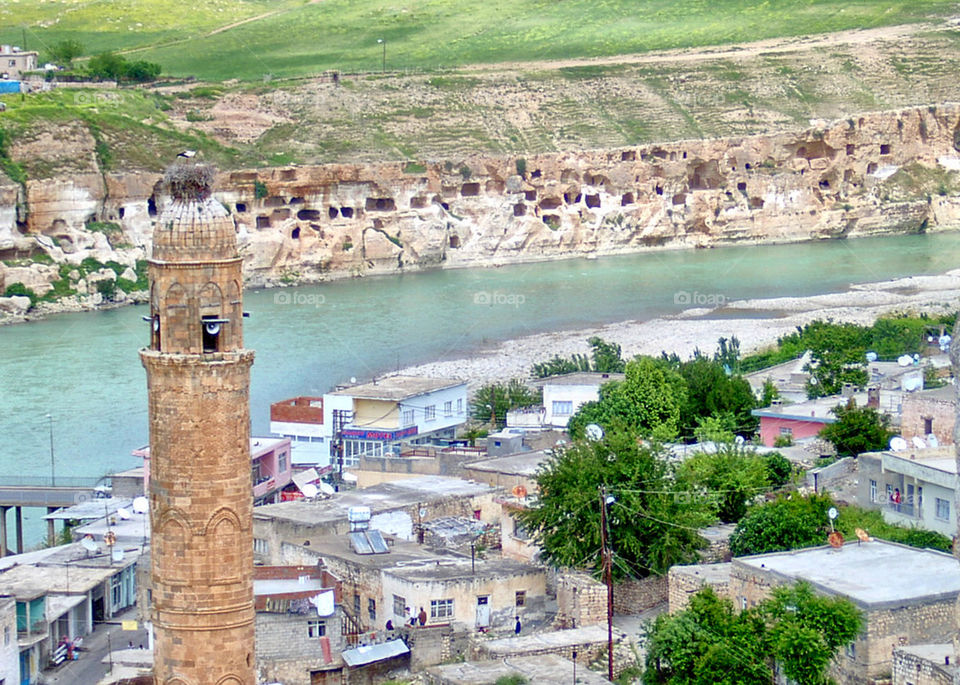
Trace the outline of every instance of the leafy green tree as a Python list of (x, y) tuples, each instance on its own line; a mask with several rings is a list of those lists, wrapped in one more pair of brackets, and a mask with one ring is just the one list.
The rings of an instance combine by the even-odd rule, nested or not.
[(720, 445), (714, 453), (700, 452), (684, 460), (678, 470), (678, 481), (690, 484), (693, 488), (702, 490), (705, 496), (715, 503), (717, 516), (722, 522), (735, 522), (740, 520), (746, 512), (749, 503), (758, 495), (770, 489), (769, 475), (766, 458), (753, 450), (730, 443)]
[(507, 412), (512, 409), (521, 407), (534, 406), (542, 404), (542, 390), (533, 390), (517, 379), (513, 379), (506, 383), (495, 383), (484, 385), (475, 392), (470, 403), (470, 414), (473, 419), (480, 422), (492, 422), (499, 426), (505, 425)]
[(757, 404), (758, 408), (771, 406), (774, 400), (779, 398), (780, 394), (772, 380), (768, 377), (764, 381), (762, 389), (761, 397)]
[(712, 588), (708, 587), (693, 596), (687, 609), (674, 614), (660, 614), (650, 630), (643, 682), (649, 685), (708, 685), (716, 683), (769, 684), (772, 679), (772, 667), (775, 662), (780, 664), (786, 675), (796, 682), (815, 684), (827, 683), (827, 669), (840, 647), (853, 641), (863, 626), (863, 614), (846, 598), (826, 598), (815, 595), (809, 585), (800, 583), (795, 586), (782, 586), (774, 589), (770, 597), (753, 608), (737, 613), (729, 599), (717, 597)]
[(717, 351), (715, 352), (713, 360), (721, 365), (728, 374), (740, 374), (740, 341), (735, 335), (728, 339), (724, 337), (719, 338)]
[(658, 449), (643, 445), (628, 431), (610, 429), (601, 441), (577, 441), (556, 451), (541, 468), (537, 476), (539, 495), (533, 507), (519, 514), (520, 521), (534, 536), (541, 547), (544, 560), (559, 566), (586, 568), (598, 573), (601, 569), (600, 494), (602, 486), (616, 500), (608, 506), (608, 521), (615, 575), (641, 577), (652, 574), (665, 574), (671, 565), (696, 561), (698, 549), (705, 543), (696, 530), (715, 521), (712, 508), (705, 498), (693, 497), (677, 490), (674, 467)]
[(808, 583), (799, 583), (793, 586), (780, 586), (772, 591), (770, 599), (761, 603), (759, 610), (767, 625), (767, 642), (771, 655), (781, 666), (785, 675), (796, 683), (825, 684), (831, 682), (826, 673), (831, 661), (841, 647), (854, 641), (863, 627), (862, 613), (846, 598), (817, 596)]
[(730, 549), (734, 556), (739, 556), (791, 550), (825, 543), (829, 529), (828, 509), (834, 504), (829, 495), (815, 494), (805, 497), (793, 492), (788, 496), (780, 496), (776, 500), (752, 507), (739, 522), (730, 539)]
[(48, 54), (51, 61), (69, 69), (73, 59), (83, 54), (83, 45), (77, 41), (73, 40), (63, 40), (56, 43), (48, 49)]
[(140, 83), (157, 80), (162, 70), (161, 65), (154, 63), (140, 60), (138, 61), (127, 63), (125, 69), (123, 76), (128, 80)]
[(863, 452), (886, 449), (890, 440), (894, 433), (889, 427), (889, 418), (872, 407), (858, 407), (852, 401), (845, 406), (839, 405), (831, 411), (837, 418), (837, 422), (824, 426), (819, 435), (833, 444), (839, 456), (855, 456)]
[(87, 65), (88, 73), (95, 78), (114, 80), (118, 82), (125, 76), (127, 65), (125, 58), (112, 52), (106, 52), (95, 56), (90, 59)]
[(788, 459), (778, 452), (768, 453), (764, 458), (769, 484), (774, 488), (780, 488), (789, 482), (793, 472), (793, 465)]
[(651, 357), (638, 357), (626, 364), (625, 370), (626, 376), (623, 381), (609, 383), (601, 386), (598, 401), (586, 403), (572, 416), (568, 424), (568, 429), (572, 437), (583, 438), (585, 426), (595, 422), (605, 428), (620, 424), (642, 435), (668, 439), (678, 434), (682, 409), (686, 401), (686, 385), (682, 376), (667, 363)]
[(556, 355), (547, 361), (534, 364), (531, 370), (534, 377), (540, 378), (583, 371), (591, 371), (605, 373), (616, 373), (623, 372), (626, 363), (622, 358), (622, 353), (620, 345), (607, 342), (598, 337), (594, 336), (587, 341), (591, 349), (590, 357), (580, 354), (575, 354), (567, 358)]
[(767, 662), (764, 639), (765, 625), (755, 612), (736, 613), (730, 600), (717, 597), (712, 588), (708, 587), (692, 596), (688, 609), (675, 614), (659, 614), (650, 630), (643, 681), (648, 685), (682, 685), (686, 684), (709, 685), (720, 683), (727, 685), (768, 685), (770, 681), (770, 668)]
[(564, 358), (557, 355), (546, 361), (534, 364), (531, 370), (533, 376), (537, 378), (544, 378), (552, 376), (590, 370), (590, 361), (587, 356), (579, 354), (575, 354), (568, 358)]
[(811, 361), (803, 368), (811, 374), (807, 387), (808, 397), (813, 398), (832, 395), (840, 393), (845, 383), (850, 383), (859, 388), (863, 388), (868, 380), (865, 355), (869, 339), (864, 328), (853, 324), (838, 324), (819, 322), (814, 322), (804, 328), (804, 339), (811, 353)]
[(748, 382), (741, 377), (728, 375), (720, 362), (710, 360), (702, 356), (680, 365), (679, 371), (686, 383), (687, 390), (686, 399), (682, 414), (682, 435), (693, 436), (699, 418), (728, 414), (732, 417), (735, 432), (744, 435), (752, 435), (757, 429), (758, 419), (750, 413), (756, 406), (756, 399)]

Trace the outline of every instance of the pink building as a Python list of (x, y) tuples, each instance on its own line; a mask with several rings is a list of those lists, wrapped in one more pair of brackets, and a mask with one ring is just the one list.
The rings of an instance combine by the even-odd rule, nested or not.
[[(753, 410), (752, 414), (760, 418), (760, 435), (763, 445), (772, 447), (777, 438), (786, 438), (795, 441), (816, 436), (825, 426), (836, 422), (836, 417), (831, 411), (839, 405), (846, 404), (851, 398), (835, 395), (798, 403), (773, 405), (765, 408)], [(867, 393), (856, 393), (852, 398), (861, 407), (867, 404)]]
[[(289, 438), (251, 437), (250, 446), (254, 504), (258, 505), (280, 501), (280, 491), (292, 482), (291, 442)], [(148, 445), (132, 452), (133, 455), (143, 457), (144, 461), (143, 477), (144, 481), (144, 493), (149, 492), (150, 470), (150, 450)]]

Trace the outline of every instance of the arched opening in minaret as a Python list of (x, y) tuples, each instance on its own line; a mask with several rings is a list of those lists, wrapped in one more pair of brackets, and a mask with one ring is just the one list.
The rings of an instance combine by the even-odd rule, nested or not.
[(214, 316), (208, 315), (202, 317), (203, 321), (202, 335), (203, 353), (214, 353), (220, 351), (220, 342), (221, 322)]

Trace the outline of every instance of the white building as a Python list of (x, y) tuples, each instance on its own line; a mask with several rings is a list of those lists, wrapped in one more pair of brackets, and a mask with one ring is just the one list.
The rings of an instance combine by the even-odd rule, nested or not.
[(543, 388), (544, 426), (566, 427), (570, 417), (585, 403), (598, 400), (600, 387), (606, 383), (624, 380), (625, 375), (621, 373), (577, 372), (548, 378), (533, 383)]
[(291, 439), (291, 459), (294, 467), (305, 468), (328, 465), (330, 461), (330, 426), (324, 426), (323, 397), (302, 396), (270, 404), (270, 430), (273, 435), (282, 436)]

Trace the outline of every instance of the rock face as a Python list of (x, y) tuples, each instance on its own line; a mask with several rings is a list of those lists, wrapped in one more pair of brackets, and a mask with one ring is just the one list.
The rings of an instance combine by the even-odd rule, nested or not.
[[(870, 114), (830, 123), (813, 121), (807, 130), (741, 138), (685, 141), (609, 150), (556, 153), (525, 158), (479, 157), (429, 164), (401, 163), (309, 166), (228, 172), (219, 177), (215, 197), (232, 214), (242, 243), (248, 284), (262, 286), (437, 267), (458, 267), (737, 243), (757, 243), (923, 231), (956, 225), (960, 219), (957, 172), (960, 168), (960, 105), (941, 106)], [(21, 257), (43, 250), (57, 262), (77, 263), (88, 256), (132, 266), (149, 245), (157, 211), (159, 174), (140, 172), (103, 174), (88, 169), (48, 181), (26, 183), (24, 211), (17, 212), (15, 189), (0, 185), (0, 258)], [(121, 229), (113, 234), (86, 230), (88, 221), (115, 222)]]

